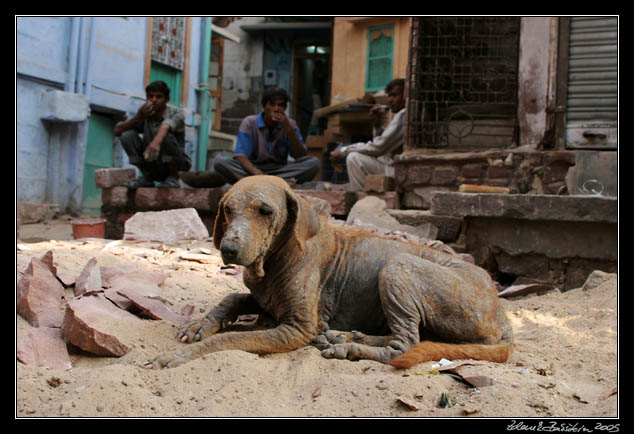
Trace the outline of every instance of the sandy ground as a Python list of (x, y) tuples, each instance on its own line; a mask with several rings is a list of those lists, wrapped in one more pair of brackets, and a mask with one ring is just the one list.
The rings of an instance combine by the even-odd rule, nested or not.
[[(260, 356), (240, 351), (226, 351), (210, 354), (174, 369), (155, 371), (142, 368), (145, 361), (165, 351), (185, 345), (174, 340), (177, 328), (166, 321), (144, 320), (139, 328), (125, 331), (135, 344), (129, 353), (120, 358), (92, 356), (69, 344), (72, 369), (64, 372), (17, 362), (15, 371), (16, 417), (328, 417), (537, 418), (610, 418), (618, 416), (618, 295), (616, 274), (587, 292), (581, 289), (503, 301), (517, 337), (515, 351), (507, 364), (455, 360), (459, 374), (466, 378), (479, 379), (479, 387), (470, 387), (450, 375), (437, 373), (431, 361), (402, 371), (373, 361), (324, 360), (316, 348), (307, 347), (283, 354)], [(57, 220), (43, 225), (22, 225), (18, 242), (16, 284), (32, 257), (41, 257), (47, 250), (53, 250), (56, 265), (78, 274), (92, 256), (103, 266), (128, 265), (162, 270), (169, 276), (161, 288), (171, 308), (178, 311), (188, 303), (196, 306), (192, 317), (199, 318), (224, 296), (234, 291), (246, 291), (239, 277), (222, 274), (217, 253), (210, 242), (184, 242), (168, 246), (157, 243), (124, 243), (104, 249), (109, 240), (73, 241), (69, 222)], [(175, 258), (187, 251), (198, 252), (209, 253), (210, 261), (204, 264)], [(16, 343), (32, 328), (25, 320), (16, 315)], [(452, 406), (440, 405), (442, 395), (449, 396)]]

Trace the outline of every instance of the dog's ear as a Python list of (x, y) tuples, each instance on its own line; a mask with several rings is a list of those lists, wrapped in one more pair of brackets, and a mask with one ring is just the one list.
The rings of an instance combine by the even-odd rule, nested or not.
[(321, 230), (322, 224), (321, 218), (309, 203), (300, 196), (288, 190), (286, 191), (287, 201), (287, 224), (293, 232), (302, 250), (305, 248), (305, 242), (317, 234)]
[(226, 224), (225, 220), (224, 209), (225, 197), (223, 196), (218, 205), (218, 209), (214, 224), (213, 232), (212, 237), (215, 248), (219, 250), (220, 249), (220, 245), (226, 229)]

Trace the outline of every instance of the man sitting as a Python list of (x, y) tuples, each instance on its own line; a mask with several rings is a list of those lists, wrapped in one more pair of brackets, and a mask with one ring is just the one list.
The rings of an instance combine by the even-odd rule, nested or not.
[[(290, 182), (304, 183), (313, 180), (320, 168), (320, 161), (316, 158), (307, 156), (307, 150), (295, 121), (285, 114), (289, 98), (285, 90), (278, 88), (270, 88), (265, 90), (261, 101), (263, 110), (260, 114), (248, 116), (244, 119), (241, 124), (233, 157), (219, 155), (214, 159), (213, 170), (231, 184), (246, 176), (262, 174), (278, 176)], [(289, 154), (294, 161), (288, 161)]]
[(404, 126), (406, 119), (406, 113), (404, 91), (405, 79), (395, 79), (386, 85), (385, 90), (388, 96), (388, 105), (393, 114), (391, 121), (385, 129), (381, 128), (380, 123), (381, 106), (375, 106), (369, 111), (373, 121), (374, 138), (370, 141), (357, 143), (345, 146), (340, 146), (331, 152), (330, 156), (333, 166), (338, 166), (340, 161), (345, 159), (346, 166), (350, 183), (350, 189), (354, 191), (363, 191), (365, 179), (368, 175), (384, 175), (393, 176), (393, 156), (401, 152), (404, 141)]
[(131, 163), (139, 169), (142, 175), (137, 179), (130, 181), (128, 185), (130, 188), (147, 187), (153, 187), (155, 181), (161, 182), (158, 187), (179, 187), (178, 176), (178, 171), (188, 171), (191, 167), (191, 160), (185, 152), (184, 144), (185, 140), (184, 116), (182, 112), (166, 106), (169, 100), (170, 90), (166, 83), (162, 81), (156, 81), (149, 84), (146, 88), (146, 101), (131, 119), (117, 123), (114, 128), (114, 136), (119, 136), (122, 145)]

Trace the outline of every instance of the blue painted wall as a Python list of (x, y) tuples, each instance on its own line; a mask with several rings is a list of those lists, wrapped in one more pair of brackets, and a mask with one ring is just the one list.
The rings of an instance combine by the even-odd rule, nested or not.
[[(43, 93), (56, 90), (86, 95), (91, 111), (120, 116), (130, 116), (144, 100), (144, 77), (147, 19), (142, 17), (16, 17), (17, 72), (16, 81), (17, 134), (16, 149), (16, 200), (37, 203), (58, 203), (62, 210), (78, 211), (81, 205), (82, 182), (88, 120), (77, 122), (52, 122), (40, 120), (40, 107)], [(191, 22), (188, 103), (184, 108), (187, 128), (187, 149), (194, 162), (197, 147), (198, 99), (194, 86), (201, 81), (199, 77), (200, 72), (202, 17), (192, 17)], [(127, 158), (115, 150), (115, 155), (119, 155), (117, 166), (127, 166)]]

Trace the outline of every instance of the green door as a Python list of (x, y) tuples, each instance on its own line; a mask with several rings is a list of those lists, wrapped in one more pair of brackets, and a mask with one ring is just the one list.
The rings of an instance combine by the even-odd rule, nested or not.
[(114, 135), (113, 130), (115, 122), (112, 118), (93, 112), (90, 117), (88, 128), (86, 153), (84, 171), (82, 201), (82, 212), (89, 215), (94, 216), (100, 215), (101, 203), (101, 189), (96, 188), (94, 177), (95, 170), (102, 168), (109, 168), (113, 166), (113, 147)]

